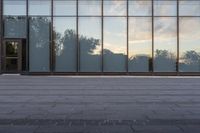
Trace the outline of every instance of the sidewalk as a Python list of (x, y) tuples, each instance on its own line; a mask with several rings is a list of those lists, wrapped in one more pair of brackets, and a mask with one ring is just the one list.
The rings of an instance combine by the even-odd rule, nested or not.
[(121, 76), (115, 77), (110, 76), (80, 77), (72, 76), (68, 77), (62, 76), (28, 76), (2, 75), (0, 78), (0, 133), (200, 133), (200, 77), (130, 77)]

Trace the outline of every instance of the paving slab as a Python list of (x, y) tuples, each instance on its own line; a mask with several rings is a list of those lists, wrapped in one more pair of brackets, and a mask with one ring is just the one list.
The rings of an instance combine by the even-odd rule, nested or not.
[(38, 76), (0, 75), (0, 133), (48, 133), (71, 133), (127, 133), (131, 132), (146, 133), (177, 133), (181, 132), (190, 133), (200, 133), (200, 77), (164, 77), (152, 77), (116, 76)]

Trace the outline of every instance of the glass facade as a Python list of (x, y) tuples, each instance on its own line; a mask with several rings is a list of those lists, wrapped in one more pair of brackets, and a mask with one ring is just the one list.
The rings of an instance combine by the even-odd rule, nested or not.
[[(22, 64), (26, 59), (26, 63), (21, 65), (26, 67), (25, 71), (33, 73), (124, 73), (190, 73), (200, 73), (200, 1), (194, 0), (2, 0), (1, 10), (1, 50), (4, 51), (4, 40), (20, 40), (24, 42), (22, 50), (23, 59)], [(3, 66), (4, 62), (4, 52), (1, 52), (1, 64)], [(4, 71), (5, 68), (1, 66), (1, 71)]]

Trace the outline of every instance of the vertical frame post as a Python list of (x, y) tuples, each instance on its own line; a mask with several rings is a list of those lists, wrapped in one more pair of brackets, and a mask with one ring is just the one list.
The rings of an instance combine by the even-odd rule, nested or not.
[(180, 61), (179, 57), (180, 59), (179, 48), (179, 0), (177, 0), (177, 62), (176, 66), (177, 76), (179, 73), (179, 59)]
[(152, 0), (152, 53), (151, 66), (151, 71), (153, 75), (154, 72), (154, 0)]
[(129, 0), (127, 0), (126, 4), (127, 3), (126, 7), (127, 5), (126, 10), (127, 8), (126, 13), (126, 17), (127, 25), (126, 23), (127, 29), (127, 34), (126, 32), (127, 38), (127, 53), (126, 66), (126, 70), (128, 75), (129, 69), (129, 64), (128, 66), (129, 62)]
[(3, 46), (2, 38), (3, 32), (2, 32), (3, 18), (3, 0), (0, 0), (0, 75), (2, 72), (2, 63), (3, 65), (2, 60), (2, 44)]

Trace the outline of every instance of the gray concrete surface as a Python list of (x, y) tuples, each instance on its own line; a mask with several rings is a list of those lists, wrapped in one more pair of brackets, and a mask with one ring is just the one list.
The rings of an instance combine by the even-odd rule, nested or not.
[(92, 77), (50, 76), (27, 76), (5, 75), (0, 75), (0, 133), (200, 133), (200, 77), (125, 77), (121, 76), (117, 77), (105, 77), (101, 76), (97, 77)]

